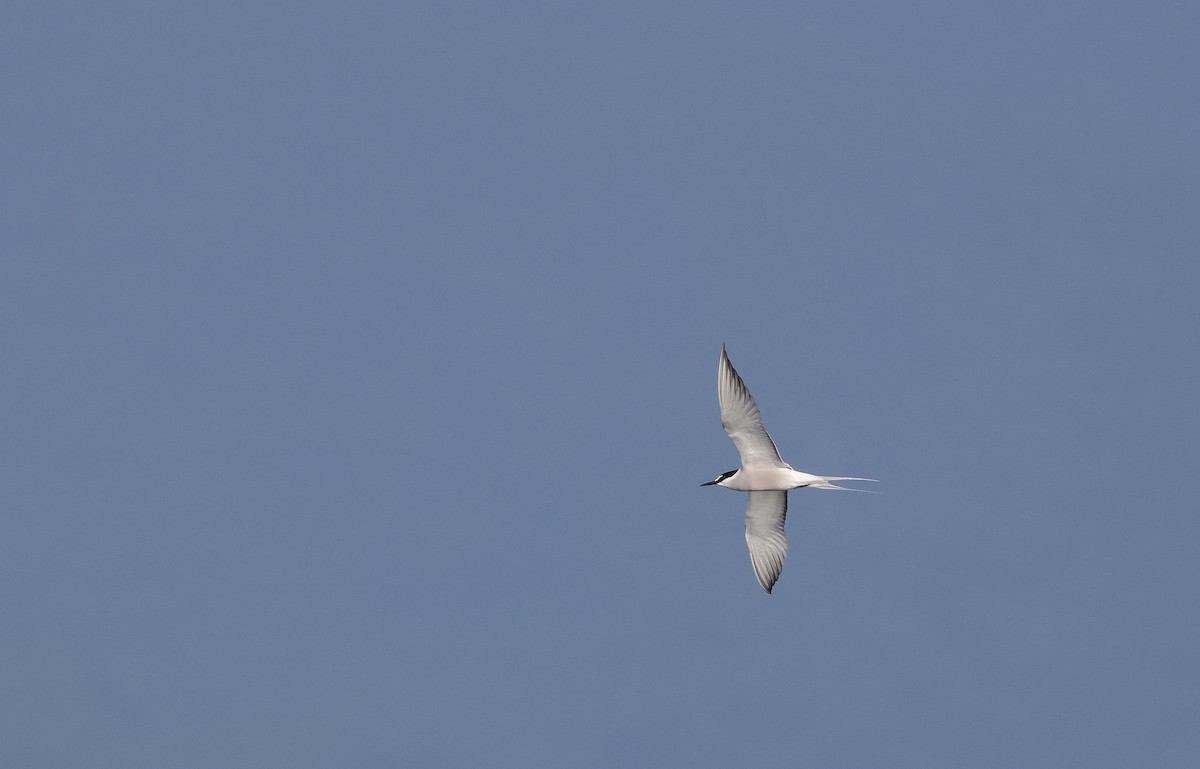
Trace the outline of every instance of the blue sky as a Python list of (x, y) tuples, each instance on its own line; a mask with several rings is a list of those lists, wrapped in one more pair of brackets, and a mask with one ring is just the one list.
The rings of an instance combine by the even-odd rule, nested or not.
[[(1179, 3), (348, 4), (14, 3), (0, 12), (3, 163), (0, 280), (0, 577), (7, 587), (0, 617), (0, 762), (8, 766), (217, 767), (1011, 767), (1187, 766), (1200, 760), (1200, 520), (1193, 478), (1200, 436), (1200, 142), (1200, 10)], [(742, 494), (698, 486), (738, 462), (717, 418), (715, 372), (722, 341), (756, 397), (785, 459), (807, 472), (878, 477), (883, 495), (794, 492), (789, 516), (790, 558), (772, 597), (757, 587), (744, 547)]]

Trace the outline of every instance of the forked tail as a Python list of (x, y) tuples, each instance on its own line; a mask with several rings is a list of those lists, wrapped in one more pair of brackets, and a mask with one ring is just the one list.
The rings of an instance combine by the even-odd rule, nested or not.
[(808, 484), (808, 488), (814, 488), (834, 490), (846, 490), (867, 493), (881, 493), (877, 491), (840, 486), (831, 482), (836, 481), (856, 481), (879, 482), (875, 479), (852, 477), (819, 477), (819, 479)]

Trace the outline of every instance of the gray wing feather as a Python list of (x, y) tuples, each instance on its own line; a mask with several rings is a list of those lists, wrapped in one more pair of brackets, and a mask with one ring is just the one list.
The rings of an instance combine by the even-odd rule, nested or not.
[(787, 466), (782, 460), (774, 443), (764, 428), (759, 409), (740, 376), (733, 367), (723, 346), (719, 363), (718, 380), (718, 392), (722, 426), (735, 445), (740, 455), (742, 466), (761, 464), (783, 467)]
[(787, 554), (787, 540), (785, 530), (787, 506), (787, 491), (752, 491), (747, 493), (749, 498), (746, 514), (746, 539), (752, 565), (756, 578), (765, 591), (770, 593), (782, 570)]

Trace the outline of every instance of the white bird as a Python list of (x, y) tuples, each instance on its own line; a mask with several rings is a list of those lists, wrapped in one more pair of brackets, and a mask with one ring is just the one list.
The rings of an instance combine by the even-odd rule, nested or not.
[(741, 459), (741, 468), (723, 473), (703, 486), (718, 485), (729, 489), (748, 492), (745, 534), (752, 566), (759, 584), (770, 594), (782, 570), (787, 553), (785, 526), (788, 490), (805, 487), (840, 490), (858, 490), (834, 485), (833, 481), (875, 481), (868, 478), (819, 476), (797, 471), (783, 461), (774, 443), (764, 428), (759, 409), (740, 376), (733, 367), (723, 344), (718, 369), (718, 394), (722, 426), (737, 448)]

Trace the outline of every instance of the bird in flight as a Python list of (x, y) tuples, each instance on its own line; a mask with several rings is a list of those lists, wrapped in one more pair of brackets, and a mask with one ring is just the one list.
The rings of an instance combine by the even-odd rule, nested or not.
[(769, 595), (780, 574), (787, 554), (785, 526), (788, 491), (804, 487), (840, 490), (857, 490), (835, 485), (834, 481), (875, 481), (867, 478), (818, 476), (795, 470), (783, 461), (774, 443), (764, 428), (759, 409), (743, 381), (731, 364), (723, 344), (718, 369), (718, 396), (722, 426), (739, 451), (742, 467), (724, 473), (701, 486), (715, 485), (748, 493), (745, 527), (745, 535), (754, 572), (759, 583)]

